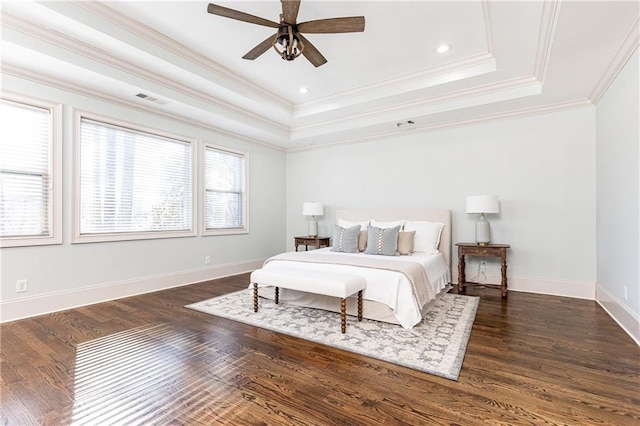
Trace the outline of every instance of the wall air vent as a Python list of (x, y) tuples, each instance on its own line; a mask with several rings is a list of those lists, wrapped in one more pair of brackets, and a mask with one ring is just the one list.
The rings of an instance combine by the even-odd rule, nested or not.
[(163, 101), (159, 99), (148, 95), (143, 93), (139, 93), (135, 95), (135, 96), (145, 100), (159, 104), (166, 104), (166, 101)]

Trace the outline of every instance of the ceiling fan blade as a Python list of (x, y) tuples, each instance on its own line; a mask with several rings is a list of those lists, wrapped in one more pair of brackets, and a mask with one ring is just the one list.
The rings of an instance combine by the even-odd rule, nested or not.
[(281, 0), (284, 19), (285, 22), (292, 25), (296, 24), (296, 21), (300, 5), (300, 0)]
[(365, 16), (358, 16), (356, 17), (347, 17), (333, 18), (309, 21), (298, 24), (297, 28), (299, 32), (310, 33), (338, 33), (359, 32), (363, 32), (365, 28)]
[(224, 17), (241, 21), (274, 28), (278, 28), (280, 24), (275, 22), (242, 12), (232, 9), (210, 3), (207, 9), (208, 13)]
[(270, 48), (272, 47), (275, 35), (271, 35), (266, 39), (262, 42), (256, 46), (242, 57), (243, 59), (254, 60), (260, 56), (264, 53)]
[(312, 43), (301, 34), (298, 34), (298, 36), (304, 45), (304, 50), (303, 48), (302, 53), (316, 68), (326, 63), (327, 59), (322, 55)]

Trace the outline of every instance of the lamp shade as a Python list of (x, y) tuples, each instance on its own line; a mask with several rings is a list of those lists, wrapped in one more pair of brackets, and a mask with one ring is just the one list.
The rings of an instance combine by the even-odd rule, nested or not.
[(323, 204), (316, 202), (304, 202), (303, 205), (303, 215), (308, 216), (322, 216), (324, 213), (324, 209)]
[(477, 195), (473, 196), (468, 196), (466, 199), (466, 213), (499, 213), (499, 201), (497, 196), (493, 195)]

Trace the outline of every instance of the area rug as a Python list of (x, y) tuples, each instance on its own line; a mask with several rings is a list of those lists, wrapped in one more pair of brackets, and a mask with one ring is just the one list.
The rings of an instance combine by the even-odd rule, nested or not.
[(339, 313), (281, 303), (277, 306), (272, 299), (261, 298), (259, 311), (254, 313), (252, 290), (246, 289), (185, 306), (191, 309), (237, 321), (382, 360), (453, 380), (457, 380), (462, 366), (467, 344), (479, 302), (478, 297), (450, 294), (445, 294), (419, 324), (409, 330), (400, 326), (366, 319), (359, 323), (356, 317), (348, 316), (346, 334), (341, 334)]

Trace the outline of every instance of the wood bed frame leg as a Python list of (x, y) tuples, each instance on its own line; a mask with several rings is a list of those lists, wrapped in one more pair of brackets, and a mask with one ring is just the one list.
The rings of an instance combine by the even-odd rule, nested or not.
[(362, 321), (363, 315), (363, 301), (362, 296), (363, 292), (361, 289), (358, 293), (358, 321)]
[(346, 300), (345, 298), (341, 298), (341, 331), (343, 334), (346, 333)]
[(254, 312), (257, 312), (258, 310), (258, 283), (253, 283), (253, 298), (254, 308)]
[(275, 287), (275, 304), (278, 304), (279, 302), (279, 287)]

